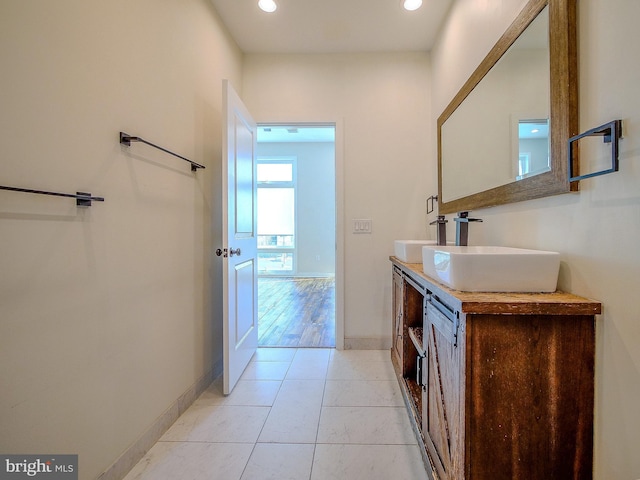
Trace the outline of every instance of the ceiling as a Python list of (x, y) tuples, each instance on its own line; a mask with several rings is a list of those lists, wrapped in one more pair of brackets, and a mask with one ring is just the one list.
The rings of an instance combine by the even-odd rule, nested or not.
[(262, 143), (294, 143), (317, 142), (335, 142), (335, 126), (311, 126), (298, 124), (296, 125), (258, 125), (257, 142)]
[(210, 0), (243, 53), (285, 53), (289, 54), (424, 51), (430, 50), (453, 0), (425, 0), (421, 8), (412, 12), (406, 11), (401, 4), (401, 0), (276, 0), (279, 8), (273, 13), (265, 13), (258, 8), (256, 0)]

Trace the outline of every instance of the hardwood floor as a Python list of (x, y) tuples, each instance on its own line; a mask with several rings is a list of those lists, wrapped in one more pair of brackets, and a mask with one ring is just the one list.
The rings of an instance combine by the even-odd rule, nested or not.
[(263, 277), (258, 278), (258, 295), (259, 347), (335, 347), (335, 278)]

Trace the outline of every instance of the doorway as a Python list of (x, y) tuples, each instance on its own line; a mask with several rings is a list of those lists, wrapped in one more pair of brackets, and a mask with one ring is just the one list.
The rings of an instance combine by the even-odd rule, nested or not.
[(260, 124), (257, 135), (258, 303), (258, 345), (264, 347), (336, 347), (336, 124)]

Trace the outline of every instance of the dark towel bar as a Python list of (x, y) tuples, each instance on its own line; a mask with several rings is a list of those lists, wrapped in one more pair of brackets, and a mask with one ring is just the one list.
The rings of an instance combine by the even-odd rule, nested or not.
[[(568, 141), (568, 162), (569, 182), (582, 180), (596, 176), (617, 172), (619, 169), (619, 139), (622, 138), (622, 120), (614, 120), (605, 124), (587, 131), (581, 134), (571, 137)], [(574, 143), (587, 136), (603, 136), (604, 143), (611, 143), (611, 164), (610, 168), (581, 175), (575, 173), (573, 167)]]
[(75, 198), (77, 206), (87, 207), (92, 205), (92, 201), (97, 201), (104, 202), (104, 197), (95, 197), (90, 194), (92, 193), (82, 192), (76, 192), (76, 194), (70, 194), (46, 191), (4, 186), (0, 186), (0, 189), (4, 190), (27, 193), (55, 196), (71, 198)]
[(120, 144), (127, 146), (131, 146), (131, 142), (140, 142), (146, 144), (162, 151), (185, 161), (189, 162), (191, 165), (191, 171), (197, 171), (198, 167), (204, 169), (206, 167), (175, 153), (168, 150), (164, 148), (147, 141), (139, 137), (129, 135), (123, 132), (120, 132)]

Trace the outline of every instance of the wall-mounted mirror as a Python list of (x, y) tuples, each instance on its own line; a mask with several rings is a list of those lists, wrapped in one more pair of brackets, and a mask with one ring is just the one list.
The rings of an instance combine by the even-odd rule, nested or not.
[[(445, 214), (520, 201), (577, 190), (577, 183), (570, 185), (567, 179), (567, 140), (577, 132), (576, 0), (530, 0), (522, 11), (438, 119), (438, 138), (439, 214)], [(572, 160), (577, 169), (577, 157)]]

